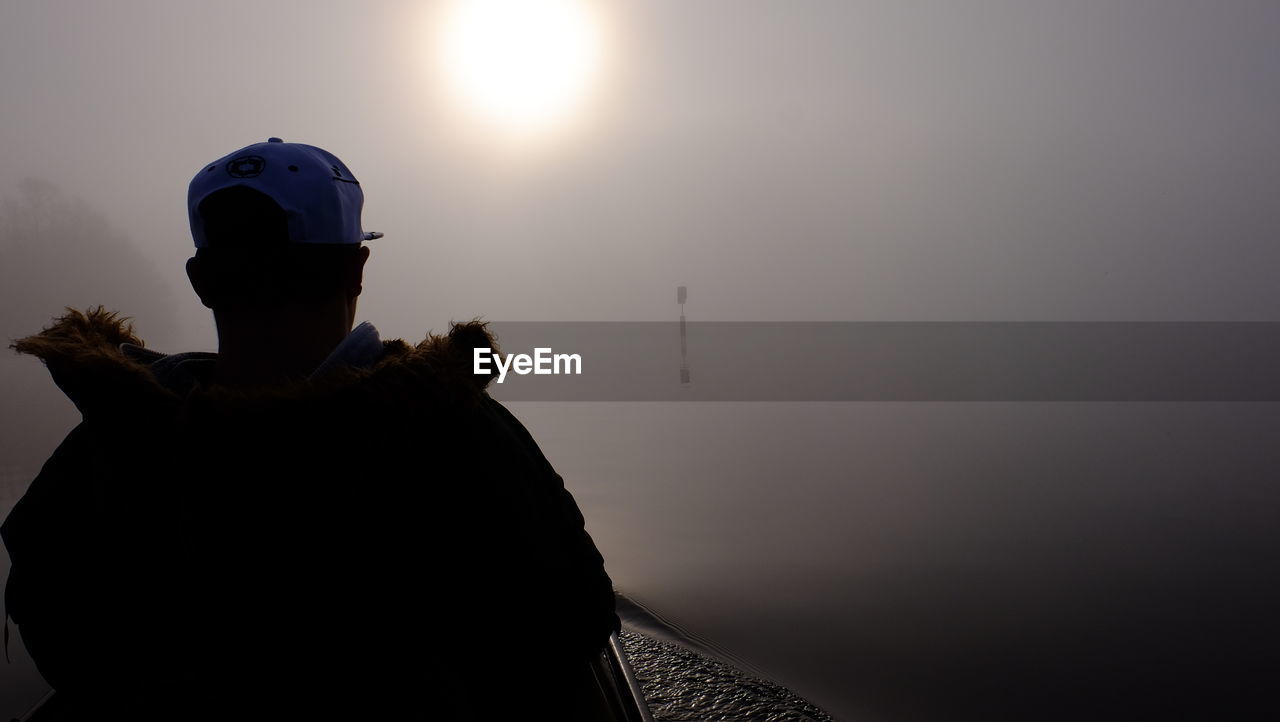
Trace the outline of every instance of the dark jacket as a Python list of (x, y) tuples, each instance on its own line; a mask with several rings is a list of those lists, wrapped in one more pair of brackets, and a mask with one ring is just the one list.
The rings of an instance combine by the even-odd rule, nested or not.
[(410, 709), (409, 718), (501, 718), (539, 694), (537, 707), (555, 703), (557, 676), (600, 648), (617, 624), (610, 581), (576, 504), (523, 425), (483, 391), (490, 378), (471, 374), (472, 348), (493, 345), (482, 324), (461, 324), (416, 346), (385, 341), (382, 358), (368, 369), (342, 369), (314, 382), (244, 392), (182, 379), (162, 354), (122, 350), (142, 342), (112, 314), (69, 312), (43, 333), (14, 344), (18, 351), (39, 356), (84, 417), (46, 464), (0, 530), (13, 562), (4, 600), (41, 672), (59, 693), (100, 714), (115, 707), (135, 717), (201, 718), (340, 717)]

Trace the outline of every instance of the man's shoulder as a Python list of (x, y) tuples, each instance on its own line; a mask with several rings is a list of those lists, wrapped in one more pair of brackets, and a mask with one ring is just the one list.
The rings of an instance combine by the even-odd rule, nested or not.
[(505, 406), (486, 393), (482, 403), (484, 411), (492, 420), (496, 428), (500, 428), (516, 444), (524, 451), (542, 463), (547, 463), (539, 446), (530, 432), (520, 420)]

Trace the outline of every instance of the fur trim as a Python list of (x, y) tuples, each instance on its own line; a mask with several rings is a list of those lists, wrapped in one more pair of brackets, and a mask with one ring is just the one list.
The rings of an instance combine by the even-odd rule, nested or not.
[(134, 334), (130, 319), (100, 307), (83, 312), (70, 308), (39, 334), (18, 340), (10, 345), (15, 352), (37, 356), (44, 362), (55, 382), (84, 415), (89, 416), (93, 410), (139, 397), (173, 398), (172, 393), (163, 388), (145, 366), (129, 360), (118, 350), (121, 343), (129, 343), (142, 346), (144, 342)]
[[(425, 395), (432, 400), (453, 403), (479, 399), (497, 372), (473, 374), (473, 348), (498, 348), (484, 321), (453, 323), (447, 334), (432, 334), (414, 347), (401, 340), (385, 341), (383, 358), (370, 369), (340, 369), (317, 382), (253, 389), (210, 388), (201, 390), (202, 402), (235, 407), (268, 399), (279, 400), (309, 398), (318, 401), (338, 395), (357, 393), (381, 398), (384, 402)], [(70, 308), (41, 333), (17, 341), (10, 346), (19, 353), (34, 355), (45, 363), (57, 384), (86, 416), (109, 408), (119, 413), (123, 407), (136, 407), (147, 398), (175, 405), (180, 399), (158, 381), (147, 364), (126, 356), (119, 348), (122, 343), (144, 346), (128, 319), (100, 307), (83, 312)], [(359, 381), (358, 393), (352, 386)]]
[(416, 353), (428, 356), (441, 356), (449, 359), (448, 370), (455, 372), (460, 369), (464, 370), (465, 382), (483, 389), (499, 374), (494, 368), (485, 374), (473, 374), (474, 349), (479, 348), (493, 349), (494, 353), (498, 353), (498, 346), (487, 328), (488, 324), (477, 319), (466, 322), (453, 322), (447, 335), (430, 334), (415, 349)]
[(75, 349), (75, 354), (79, 355), (89, 348), (108, 350), (118, 348), (121, 343), (129, 343), (143, 347), (144, 342), (134, 334), (131, 318), (121, 316), (116, 312), (107, 311), (101, 306), (82, 312), (67, 306), (65, 314), (54, 319), (54, 323), (36, 335), (17, 340), (10, 347), (19, 353), (34, 355), (44, 360), (63, 356)]

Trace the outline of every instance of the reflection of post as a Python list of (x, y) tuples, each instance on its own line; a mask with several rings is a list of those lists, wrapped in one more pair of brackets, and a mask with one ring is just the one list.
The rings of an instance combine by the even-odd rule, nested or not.
[(687, 356), (686, 318), (684, 312), (684, 305), (687, 299), (687, 286), (678, 286), (677, 291), (677, 301), (681, 308), (680, 321), (681, 360), (680, 373), (680, 382), (683, 387), (688, 388), (691, 384), (691, 376)]

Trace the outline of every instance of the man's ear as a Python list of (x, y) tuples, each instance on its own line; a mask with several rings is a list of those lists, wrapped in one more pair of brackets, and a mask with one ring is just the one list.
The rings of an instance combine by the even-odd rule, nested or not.
[(346, 275), (344, 282), (348, 298), (356, 298), (362, 291), (362, 276), (363, 268), (370, 255), (370, 248), (362, 245), (346, 270)]
[(205, 307), (212, 309), (213, 288), (208, 273), (208, 266), (199, 257), (190, 257), (186, 263), (185, 269), (193, 289)]

